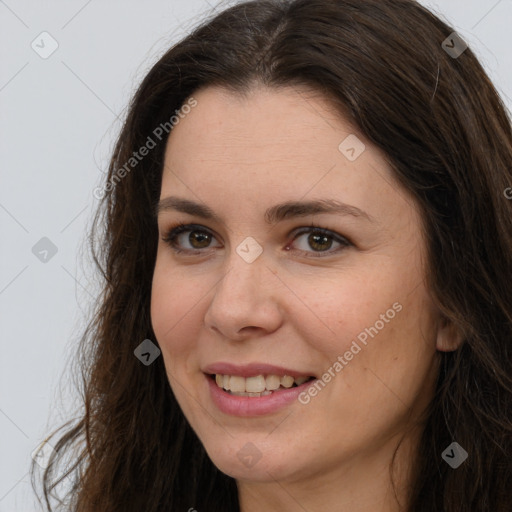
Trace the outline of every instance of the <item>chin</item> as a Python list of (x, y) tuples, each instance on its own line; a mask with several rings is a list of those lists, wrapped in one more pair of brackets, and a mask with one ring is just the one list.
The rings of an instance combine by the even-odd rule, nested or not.
[(237, 480), (242, 480), (257, 482), (269, 482), (286, 479), (290, 478), (292, 473), (297, 473), (297, 468), (290, 467), (290, 457), (283, 454), (279, 454), (275, 448), (269, 447), (260, 449), (248, 439), (238, 441), (232, 440), (232, 446), (226, 450), (226, 445), (211, 447), (207, 449), (208, 455), (214, 464), (220, 471)]

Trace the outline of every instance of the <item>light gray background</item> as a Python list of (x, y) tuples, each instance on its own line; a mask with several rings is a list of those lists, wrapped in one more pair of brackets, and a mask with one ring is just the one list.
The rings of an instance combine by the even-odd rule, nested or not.
[[(69, 418), (77, 406), (70, 374), (70, 360), (83, 329), (97, 286), (87, 249), (86, 237), (97, 202), (92, 193), (107, 169), (109, 155), (129, 98), (144, 75), (163, 52), (202, 19), (227, 4), (209, 0), (157, 0), (151, 2), (83, 0), (45, 2), (0, 0), (0, 161), (1, 185), (0, 189), (1, 261), (0, 279), (1, 337), (0, 374), (0, 512), (32, 512), (40, 509), (31, 490), (28, 472), (31, 454), (49, 432)], [(510, 109), (512, 105), (512, 37), (510, 29), (512, 18), (512, 0), (423, 0), (423, 4), (429, 7), (455, 28), (477, 54)], [(58, 49), (45, 60), (30, 47), (33, 40), (42, 47), (39, 35), (46, 30), (58, 43)], [(59, 251), (46, 262), (39, 261), (31, 249), (43, 237), (48, 237)]]

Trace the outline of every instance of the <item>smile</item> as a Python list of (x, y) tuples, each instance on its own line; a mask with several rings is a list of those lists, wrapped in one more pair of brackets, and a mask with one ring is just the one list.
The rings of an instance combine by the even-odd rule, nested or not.
[(315, 378), (306, 376), (294, 377), (287, 375), (281, 376), (273, 374), (267, 375), (259, 375), (246, 378), (242, 376), (236, 375), (215, 374), (210, 377), (214, 378), (217, 386), (232, 395), (249, 397), (254, 398), (271, 395), (275, 392), (282, 390), (300, 386), (306, 382)]
[(254, 363), (246, 365), (237, 365), (229, 363), (216, 363), (202, 368), (205, 379), (205, 393), (219, 412), (232, 416), (245, 417), (253, 417), (275, 413), (298, 402), (298, 396), (316, 381), (316, 377), (306, 372), (260, 363)]

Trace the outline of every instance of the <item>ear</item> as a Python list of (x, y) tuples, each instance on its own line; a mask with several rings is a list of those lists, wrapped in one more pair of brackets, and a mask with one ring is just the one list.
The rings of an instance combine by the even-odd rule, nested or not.
[(441, 315), (439, 319), (437, 328), (436, 349), (443, 352), (450, 352), (458, 349), (462, 342), (462, 336), (451, 320), (442, 315)]

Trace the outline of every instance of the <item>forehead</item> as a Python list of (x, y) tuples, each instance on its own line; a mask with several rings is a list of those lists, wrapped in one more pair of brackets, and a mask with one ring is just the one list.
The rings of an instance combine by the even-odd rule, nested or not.
[[(396, 182), (385, 159), (379, 150), (367, 142), (339, 112), (334, 110), (331, 102), (316, 92), (305, 89), (292, 88), (270, 89), (261, 86), (243, 96), (218, 88), (210, 87), (193, 94), (198, 104), (173, 129), (167, 143), (163, 175), (161, 197), (173, 195), (201, 201), (226, 210), (231, 206), (238, 215), (243, 215), (253, 208), (263, 209), (267, 206), (284, 200), (332, 198), (352, 204), (376, 218), (384, 212), (396, 213), (411, 203)], [(354, 148), (355, 154), (346, 153), (347, 139)]]
[[(194, 137), (196, 142), (196, 153), (199, 158), (206, 152), (216, 154), (227, 159), (235, 157), (242, 162), (247, 151), (251, 151), (251, 162), (259, 163), (270, 156), (312, 160), (328, 151), (337, 157), (339, 139), (344, 133), (349, 134), (356, 131), (334, 108), (331, 102), (317, 92), (309, 89), (292, 87), (280, 88), (270, 88), (258, 86), (243, 94), (231, 92), (219, 87), (204, 88), (194, 95), (198, 105), (172, 130), (168, 143), (168, 148), (176, 145), (184, 139)], [(260, 155), (261, 149), (266, 152)], [(192, 154), (187, 156), (193, 158)]]

